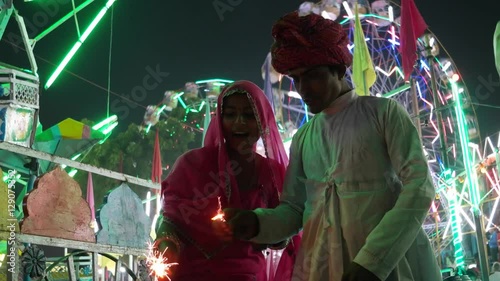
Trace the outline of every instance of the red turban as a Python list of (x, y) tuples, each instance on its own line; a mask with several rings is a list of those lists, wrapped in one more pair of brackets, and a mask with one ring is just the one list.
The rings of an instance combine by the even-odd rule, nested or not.
[(293, 69), (304, 67), (311, 67), (321, 65), (344, 65), (348, 67), (352, 62), (352, 56), (348, 49), (349, 40), (341, 25), (331, 20), (323, 18), (322, 16), (312, 13), (306, 16), (299, 16), (297, 12), (293, 12), (286, 15), (276, 22), (272, 29), (272, 35), (275, 41), (271, 49), (272, 59), (272, 65), (277, 72), (284, 74)]

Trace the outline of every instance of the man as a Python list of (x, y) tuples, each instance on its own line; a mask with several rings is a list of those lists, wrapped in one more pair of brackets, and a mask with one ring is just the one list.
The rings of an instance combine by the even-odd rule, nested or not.
[(499, 253), (498, 248), (498, 230), (494, 227), (493, 227), (489, 229), (489, 232), (490, 236), (488, 242), (488, 243), (491, 260), (493, 262), (497, 262), (499, 261), (498, 254)]
[(279, 242), (303, 229), (301, 246), (295, 265), (292, 280), (323, 281), (412, 281), (442, 281), (440, 272), (428, 239), (421, 226), (435, 195), (434, 189), (418, 133), (405, 109), (394, 100), (374, 97), (358, 97), (345, 80), (346, 69), (353, 60), (347, 46), (349, 40), (339, 24), (315, 14), (301, 17), (295, 12), (282, 17), (273, 27), (272, 66), (279, 72), (292, 77), (296, 88), (311, 112), (316, 114), (310, 121), (300, 128), (293, 138), (289, 164), (280, 205), (274, 209), (259, 209), (252, 211), (229, 209), (225, 211), (229, 226), (229, 233), (237, 238), (268, 244)]
[(500, 263), (496, 262), (494, 262), (492, 266), (491, 275), (489, 276), (489, 280), (492, 281), (500, 281)]

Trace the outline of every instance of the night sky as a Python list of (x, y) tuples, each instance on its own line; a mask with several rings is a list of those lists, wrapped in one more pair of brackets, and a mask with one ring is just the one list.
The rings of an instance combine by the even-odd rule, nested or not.
[[(110, 36), (112, 29), (111, 76), (111, 114), (117, 114), (121, 123), (120, 129), (125, 129), (129, 122), (141, 123), (146, 105), (160, 103), (165, 90), (179, 89), (187, 82), (210, 78), (247, 79), (263, 86), (260, 70), (272, 42), (271, 26), (281, 15), (298, 8), (303, 1), (219, 0), (218, 3), (237, 4), (232, 9), (219, 16), (212, 1), (159, 0), (133, 1), (117, 0), (113, 7), (113, 13), (108, 12), (52, 87), (41, 91), (41, 120), (44, 130), (68, 117), (78, 120), (87, 118), (98, 121), (106, 117)], [(436, 34), (458, 66), (471, 94), (481, 103), (500, 107), (500, 81), (494, 65), (492, 38), (500, 8), (500, 1), (482, 1), (476, 6), (469, 1), (444, 0), (430, 1), (415, 1), (431, 30)], [(34, 50), (43, 86), (50, 75), (77, 39), (75, 21), (71, 19), (37, 43)], [(21, 15), (31, 24), (28, 29), (31, 39), (72, 9), (71, 0), (48, 0), (25, 3), (19, 0), (14, 2)], [(0, 44), (0, 60), (13, 65), (29, 68), (27, 57), (24, 52), (14, 47), (11, 34), (18, 33), (16, 21), (12, 18)], [(120, 96), (130, 97), (133, 88), (142, 85), (148, 67), (170, 74), (159, 77), (160, 83), (148, 92), (145, 98), (131, 98), (135, 103), (127, 103)], [(497, 132), (500, 128), (498, 124), (499, 108), (478, 107), (478, 117), (483, 137)], [(104, 5), (105, 0), (97, 0), (78, 14), (81, 33)], [(59, 10), (55, 15), (45, 12), (43, 5), (51, 5)], [(45, 15), (49, 20), (41, 23)], [(484, 81), (494, 81), (486, 86)], [(83, 0), (75, 0), (77, 6)]]

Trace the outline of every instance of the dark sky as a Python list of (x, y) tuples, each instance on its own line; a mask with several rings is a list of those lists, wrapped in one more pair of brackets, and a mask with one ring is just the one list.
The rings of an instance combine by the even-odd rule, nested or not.
[[(111, 73), (111, 91), (118, 95), (111, 94), (111, 114), (118, 114), (123, 128), (130, 122), (141, 123), (146, 106), (161, 101), (164, 90), (182, 88), (185, 82), (209, 78), (246, 79), (262, 85), (260, 68), (272, 42), (270, 32), (273, 22), (283, 14), (298, 8), (302, 1), (229, 0), (218, 0), (219, 3), (235, 3), (234, 8), (219, 17), (213, 5), (214, 1), (158, 0), (135, 1), (117, 0), (114, 6), (113, 26), (111, 30), (111, 11), (107, 14), (76, 55), (52, 87), (41, 92), (41, 121), (45, 129), (68, 117), (76, 119), (88, 118), (98, 121), (106, 116), (110, 31), (113, 30)], [(458, 66), (471, 94), (477, 96), (479, 103), (500, 106), (500, 84), (484, 85), (485, 81), (500, 81), (494, 65), (492, 38), (500, 8), (499, 1), (489, 0), (475, 6), (469, 1), (443, 0), (429, 1), (417, 0), (416, 3), (430, 28), (437, 36)], [(37, 56), (40, 76), (43, 86), (51, 73), (77, 39), (75, 24), (73, 18), (37, 43), (34, 51)], [(32, 38), (72, 9), (70, 0), (48, 0), (23, 3), (19, 0), (14, 2), (26, 21), (37, 23), (29, 31)], [(144, 98), (133, 98), (135, 104), (127, 104), (117, 95), (130, 97), (133, 88), (142, 85), (148, 67), (170, 73)], [(19, 66), (29, 67), (25, 54), (8, 43), (10, 32), (17, 32), (17, 24), (12, 18), (0, 46), (0, 60)], [(497, 132), (500, 128), (497, 121), (500, 109), (478, 107), (478, 116), (483, 136)], [(77, 15), (82, 29), (86, 27), (104, 4), (105, 0), (97, 0)], [(46, 3), (63, 3), (54, 5), (59, 11), (55, 16), (48, 15), (50, 23), (40, 22)], [(75, 0), (76, 6), (84, 0)]]

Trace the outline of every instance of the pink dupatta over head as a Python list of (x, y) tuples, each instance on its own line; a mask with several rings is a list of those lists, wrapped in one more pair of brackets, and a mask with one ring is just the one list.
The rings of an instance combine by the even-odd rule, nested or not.
[[(234, 174), (231, 162), (228, 156), (222, 125), (222, 111), (224, 98), (234, 93), (245, 93), (254, 108), (266, 159), (263, 166), (260, 170), (259, 178), (266, 180), (266, 192), (275, 194), (276, 199), (269, 201), (271, 209), (278, 204), (278, 197), (282, 190), (286, 166), (288, 165), (288, 158), (276, 125), (273, 111), (269, 102), (260, 88), (249, 81), (238, 81), (227, 86), (218, 97), (217, 107), (215, 115), (212, 119), (206, 134), (203, 148), (190, 151), (180, 157), (177, 161), (168, 177), (162, 184), (164, 220), (176, 227), (181, 240), (194, 245), (208, 259), (223, 253), (224, 250), (242, 254), (241, 263), (245, 259), (252, 258), (236, 248), (248, 248), (249, 242), (240, 241), (227, 246), (212, 233), (211, 219), (216, 213), (219, 207), (217, 198), (220, 198), (222, 209), (227, 207), (238, 208), (248, 207), (248, 198), (241, 198)], [(289, 278), (297, 244), (291, 243), (283, 253), (281, 262), (272, 258), (272, 253), (268, 255), (268, 280), (284, 280)], [(252, 209), (265, 206), (250, 206)], [(200, 267), (206, 263), (199, 262)]]
[[(235, 93), (246, 93), (252, 104), (259, 124), (259, 128), (264, 146), (266, 157), (279, 165), (270, 165), (275, 179), (274, 186), (280, 193), (282, 192), (285, 170), (288, 163), (288, 157), (286, 153), (279, 133), (276, 124), (274, 113), (267, 98), (259, 87), (248, 81), (238, 81), (226, 87), (218, 97), (218, 104), (215, 116), (211, 121), (205, 137), (204, 147), (218, 147), (218, 162), (220, 171), (224, 171), (228, 165), (229, 161), (224, 138), (222, 124), (222, 117), (223, 99), (228, 96)], [(225, 178), (220, 179), (221, 188), (225, 189)], [(231, 186), (237, 186), (234, 177), (231, 177)], [(238, 191), (236, 187), (230, 192), (236, 195)], [(230, 202), (230, 195), (228, 199)]]

